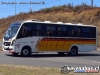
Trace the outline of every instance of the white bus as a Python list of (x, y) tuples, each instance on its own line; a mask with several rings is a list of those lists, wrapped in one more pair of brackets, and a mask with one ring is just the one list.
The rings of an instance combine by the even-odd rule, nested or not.
[(48, 21), (43, 22), (35, 20), (26, 20), (28, 21), (16, 22), (15, 22), (10, 25), (3, 38), (3, 42), (2, 46), (3, 50), (12, 53), (14, 55), (22, 54), (20, 55), (24, 56), (28, 56), (32, 54), (31, 53), (49, 52), (58, 52), (56, 53), (61, 54), (68, 53), (69, 55), (73, 55), (73, 56), (78, 54), (78, 52), (87, 52), (92, 51), (97, 49), (97, 30), (96, 26), (90, 25), (77, 24), (67, 23), (58, 22), (56, 23)]

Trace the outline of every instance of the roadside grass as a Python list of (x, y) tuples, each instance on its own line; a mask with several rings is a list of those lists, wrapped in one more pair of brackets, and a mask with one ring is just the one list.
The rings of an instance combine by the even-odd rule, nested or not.
[(38, 67), (26, 66), (22, 66), (18, 65), (20, 66), (15, 65), (17, 66), (13, 65), (7, 65), (1, 64), (0, 67), (0, 75), (100, 75), (100, 73), (73, 73), (73, 71), (66, 74), (61, 74), (60, 69), (61, 68), (54, 68), (42, 67)]

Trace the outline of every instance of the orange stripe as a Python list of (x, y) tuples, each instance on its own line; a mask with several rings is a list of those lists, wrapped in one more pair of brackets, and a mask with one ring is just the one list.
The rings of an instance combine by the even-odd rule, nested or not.
[(88, 42), (86, 41), (91, 42), (96, 42), (96, 39), (93, 40), (89, 39), (65, 39), (67, 40), (63, 39), (43, 39), (40, 41), (67, 41), (74, 42), (72, 41), (77, 42), (75, 41), (80, 42)]

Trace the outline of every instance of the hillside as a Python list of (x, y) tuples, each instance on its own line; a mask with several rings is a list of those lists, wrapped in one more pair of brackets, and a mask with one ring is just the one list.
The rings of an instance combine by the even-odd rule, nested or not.
[(32, 12), (31, 9), (29, 12), (25, 13), (21, 13), (16, 15), (16, 19), (15, 21), (15, 16), (10, 16), (7, 18), (0, 19), (0, 34), (1, 34), (0, 38), (1, 40), (5, 32), (8, 27), (12, 22), (22, 20), (33, 19), (37, 19), (41, 21), (43, 21), (47, 20), (55, 22), (60, 21), (65, 22), (63, 23), (69, 22), (73, 22), (86, 24), (93, 25), (97, 26), (98, 30), (98, 35), (99, 35), (98, 39), (99, 39), (98, 43), (100, 47), (100, 8), (93, 8), (93, 9), (88, 6), (86, 6), (78, 8), (79, 7), (75, 8), (74, 6), (74, 11), (70, 5), (69, 5), (70, 7), (64, 5), (62, 6), (55, 7), (43, 9), (36, 12)]

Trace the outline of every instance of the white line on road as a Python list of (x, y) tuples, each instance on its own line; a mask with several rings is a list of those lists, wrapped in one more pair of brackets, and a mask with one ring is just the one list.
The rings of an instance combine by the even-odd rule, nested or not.
[(97, 61), (91, 61), (94, 62), (99, 62)]
[(100, 65), (100, 62), (98, 62), (99, 63)]
[(91, 62), (98, 63), (100, 64), (100, 61), (93, 61)]

